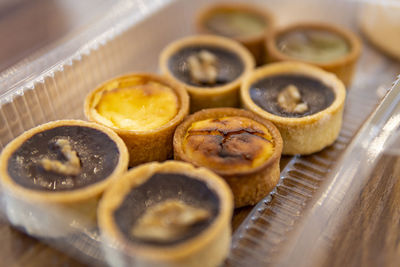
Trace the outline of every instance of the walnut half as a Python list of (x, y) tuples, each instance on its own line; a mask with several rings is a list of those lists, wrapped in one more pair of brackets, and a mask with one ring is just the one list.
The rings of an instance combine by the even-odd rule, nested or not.
[(148, 208), (144, 215), (138, 219), (137, 223), (132, 227), (131, 234), (135, 237), (147, 240), (160, 241), (167, 241), (174, 240), (180, 237), (190, 230), (190, 227), (197, 223), (207, 220), (211, 216), (209, 211), (204, 209), (191, 206), (179, 200), (171, 199), (156, 204)]
[(305, 112), (309, 109), (307, 103), (301, 101), (301, 94), (297, 87), (293, 85), (287, 85), (278, 95), (277, 101), (281, 109), (282, 109), (287, 112), (292, 113), (298, 113), (300, 114)]
[(47, 171), (51, 171), (62, 174), (67, 175), (76, 175), (80, 173), (81, 169), (80, 159), (79, 158), (76, 151), (72, 150), (69, 140), (65, 139), (58, 139), (55, 144), (60, 148), (63, 155), (67, 158), (67, 162), (63, 162), (56, 160), (52, 160), (47, 158), (43, 158), (40, 162), (43, 168)]
[(201, 50), (201, 51), (188, 57), (188, 62), (190, 75), (193, 82), (197, 83), (206, 84), (215, 84), (217, 79), (218, 74), (217, 63), (217, 57), (209, 51), (205, 50)]

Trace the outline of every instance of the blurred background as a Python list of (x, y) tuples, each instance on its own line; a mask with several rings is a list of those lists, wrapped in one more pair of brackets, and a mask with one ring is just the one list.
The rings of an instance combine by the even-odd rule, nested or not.
[(0, 47), (0, 72), (1, 72), (27, 57), (39, 53), (41, 49), (47, 50), (69, 36), (87, 26), (90, 22), (99, 18), (108, 9), (118, 1), (106, 0), (70, 0), (66, 1), (60, 0), (0, 0), (0, 34), (1, 38)]

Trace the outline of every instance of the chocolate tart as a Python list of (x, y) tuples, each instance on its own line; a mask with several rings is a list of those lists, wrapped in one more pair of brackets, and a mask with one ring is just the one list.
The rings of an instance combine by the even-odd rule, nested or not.
[(28, 233), (44, 237), (56, 237), (63, 236), (75, 231), (82, 230), (88, 227), (95, 227), (97, 203), (105, 188), (127, 170), (128, 164), (128, 152), (124, 143), (112, 130), (97, 124), (74, 120), (62, 120), (44, 124), (25, 132), (7, 145), (0, 156), (0, 181), (4, 193), (5, 207), (8, 219), (14, 225), (23, 227)]
[(299, 23), (283, 28), (272, 33), (266, 42), (267, 52), (267, 62), (286, 61), (298, 61), (314, 65), (337, 75), (340, 80), (348, 87), (351, 83), (357, 61), (361, 53), (361, 42), (357, 36), (351, 32), (343, 28), (329, 24), (313, 23)]
[(343, 83), (334, 75), (314, 66), (298, 62), (282, 62), (268, 65), (256, 70), (244, 80), (241, 89), (241, 97), (243, 106), (266, 119), (270, 120), (280, 131), (283, 141), (283, 154), (289, 155), (302, 154), (310, 154), (321, 150), (335, 141), (341, 128), (343, 111), (346, 93)]
[(232, 189), (236, 208), (248, 205), (254, 205), (269, 193), (275, 186), (279, 180), (280, 174), (279, 164), (282, 148), (282, 140), (278, 130), (272, 123), (251, 112), (243, 110), (230, 108), (205, 109), (190, 115), (177, 129), (174, 136), (174, 159), (192, 163), (196, 166), (207, 167), (225, 179)]
[(137, 167), (131, 170), (109, 188), (105, 193), (99, 205), (99, 226), (103, 240), (103, 246), (107, 261), (112, 266), (219, 266), (230, 251), (231, 228), (230, 223), (233, 207), (232, 194), (225, 182), (215, 174), (204, 168), (196, 168), (187, 163), (172, 161), (161, 163), (148, 163)]
[(130, 157), (129, 166), (134, 166), (141, 163), (152, 161), (162, 161), (172, 157), (172, 138), (176, 127), (188, 113), (189, 107), (189, 98), (184, 88), (178, 84), (163, 77), (151, 74), (143, 73), (134, 73), (112, 79), (100, 85), (86, 97), (84, 108), (86, 117), (91, 121), (107, 126), (114, 130), (124, 141), (128, 148)]
[(210, 107), (237, 107), (239, 104), (239, 90), (240, 84), (244, 76), (250, 72), (254, 67), (254, 59), (244, 46), (234, 41), (223, 37), (207, 35), (201, 35), (183, 38), (168, 45), (162, 52), (160, 58), (160, 68), (163, 74), (186, 88), (190, 96), (190, 108), (191, 112)]
[(218, 3), (208, 7), (199, 12), (196, 18), (196, 25), (197, 31), (203, 34), (215, 34), (231, 38), (243, 44), (253, 55), (258, 66), (265, 62), (265, 37), (270, 34), (274, 26), (274, 20), (269, 11), (264, 8), (242, 3)]

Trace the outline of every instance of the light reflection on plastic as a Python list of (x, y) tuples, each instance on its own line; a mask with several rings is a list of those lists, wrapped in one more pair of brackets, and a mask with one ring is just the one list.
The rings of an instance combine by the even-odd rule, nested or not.
[[(369, 162), (374, 162), (379, 155), (385, 150), (385, 145), (393, 132), (399, 127), (400, 123), (400, 114), (396, 114), (389, 118), (389, 119), (380, 131), (377, 127), (373, 127), (368, 134), (372, 137), (377, 136), (370, 142), (371, 139), (367, 138), (360, 147), (361, 153), (365, 151), (367, 156), (366, 159)], [(319, 206), (326, 205), (325, 200), (330, 196), (332, 200), (336, 202), (340, 202), (342, 198), (342, 194), (346, 191), (341, 189), (345, 188), (343, 184), (338, 191), (334, 189), (338, 179), (343, 176), (343, 172), (339, 169), (336, 174), (332, 179), (332, 181), (326, 190), (318, 200), (316, 204)], [(357, 168), (352, 168), (347, 170), (346, 176), (351, 177), (355, 175), (355, 171), (356, 172), (360, 170)], [(357, 160), (358, 162), (362, 160), (361, 154)], [(341, 182), (347, 183), (346, 180)], [(336, 192), (332, 193), (333, 189)], [(399, 155), (400, 151), (397, 151)], [(333, 194), (334, 198), (331, 197)]]
[(378, 155), (384, 150), (385, 146), (385, 141), (387, 141), (393, 133), (395, 133), (397, 128), (399, 128), (400, 120), (400, 114), (394, 114), (388, 121), (384, 126), (381, 131), (381, 134), (376, 137), (376, 139), (371, 142), (370, 147), (367, 151), (368, 155), (368, 160), (375, 160), (377, 156)]

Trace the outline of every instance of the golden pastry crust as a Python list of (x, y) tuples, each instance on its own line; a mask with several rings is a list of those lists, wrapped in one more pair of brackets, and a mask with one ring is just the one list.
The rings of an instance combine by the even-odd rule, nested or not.
[(274, 149), (272, 155), (264, 162), (258, 166), (248, 169), (243, 169), (239, 170), (232, 164), (232, 168), (216, 170), (209, 166), (201, 166), (208, 167), (226, 180), (230, 186), (234, 195), (235, 207), (236, 208), (248, 205), (254, 205), (264, 197), (275, 187), (279, 180), (279, 176), (280, 172), (279, 163), (282, 150), (282, 139), (277, 128), (269, 121), (251, 112), (243, 110), (230, 108), (216, 108), (203, 110), (195, 113), (186, 118), (182, 124), (178, 126), (174, 136), (174, 158), (177, 160), (187, 161), (197, 166), (199, 164), (186, 154), (183, 148), (183, 141), (190, 126), (195, 122), (213, 118), (220, 118), (228, 116), (236, 116), (248, 118), (264, 126), (270, 133), (273, 141)]
[[(351, 32), (343, 28), (329, 24), (313, 23), (297, 23), (277, 30), (270, 34), (266, 41), (267, 55), (267, 62), (290, 61), (297, 61), (317, 66), (329, 72), (336, 74), (339, 79), (347, 86), (351, 85), (351, 83), (354, 73), (357, 61), (360, 56), (362, 47), (361, 42), (357, 36)], [(350, 47), (350, 50), (348, 54), (336, 60), (329, 62), (318, 63), (305, 60), (297, 59), (285, 54), (278, 49), (276, 44), (279, 37), (280, 36), (289, 32), (300, 30), (307, 30), (305, 29), (328, 31), (342, 37), (347, 41)]]
[(272, 31), (275, 25), (275, 21), (273, 15), (265, 8), (255, 6), (242, 3), (219, 3), (210, 6), (200, 11), (197, 16), (195, 22), (197, 31), (202, 34), (217, 34), (209, 29), (206, 25), (207, 20), (214, 14), (232, 11), (240, 11), (249, 13), (254, 14), (258, 17), (262, 18), (266, 25), (265, 29), (261, 33), (247, 36), (240, 36), (233, 38), (235, 40), (241, 43), (251, 52), (254, 57), (256, 61), (257, 65), (261, 65), (265, 63), (266, 50), (264, 45), (265, 39)]
[[(321, 150), (334, 142), (339, 134), (341, 128), (346, 91), (342, 82), (334, 75), (318, 68), (310, 65), (298, 62), (282, 62), (268, 65), (256, 70), (246, 78), (241, 87), (241, 98), (243, 107), (250, 110), (274, 123), (281, 133), (283, 141), (283, 154), (289, 155), (302, 154), (310, 154)], [(252, 84), (261, 79), (270, 76), (278, 75), (281, 74), (290, 74), (305, 75), (316, 79), (333, 89), (335, 96), (333, 103), (325, 109), (314, 114), (298, 118), (281, 116), (270, 113), (254, 103), (250, 96), (249, 90)]]
[[(165, 76), (184, 87), (188, 92), (190, 96), (190, 113), (204, 108), (219, 107), (237, 107), (239, 104), (239, 92), (240, 84), (244, 77), (253, 69), (255, 64), (252, 55), (240, 44), (227, 38), (209, 35), (199, 35), (195, 36), (186, 37), (170, 44), (163, 50), (160, 56), (160, 69)], [(168, 65), (168, 62), (171, 56), (181, 49), (191, 46), (195, 46), (198, 45), (206, 45), (226, 49), (238, 55), (244, 65), (244, 71), (234, 80), (226, 84), (216, 87), (199, 87), (187, 84), (177, 79), (171, 71)]]
[[(16, 225), (22, 225), (29, 232), (36, 235), (45, 236), (58, 236), (63, 235), (71, 231), (70, 228), (74, 221), (78, 225), (94, 225), (97, 202), (104, 190), (123, 173), (127, 170), (129, 158), (126, 146), (116, 133), (106, 127), (93, 123), (76, 120), (61, 120), (47, 123), (34, 128), (25, 132), (11, 142), (5, 147), (0, 156), (0, 174), (1, 184), (5, 194), (5, 199), (8, 216), (11, 222)], [(82, 188), (64, 191), (44, 191), (27, 188), (15, 182), (10, 176), (8, 172), (8, 162), (13, 153), (27, 140), (34, 135), (41, 132), (52, 129), (60, 126), (81, 126), (95, 129), (107, 135), (117, 146), (119, 153), (119, 160), (113, 172), (105, 179)], [(31, 213), (27, 216), (20, 215), (14, 216), (13, 206), (25, 209), (29, 209)], [(40, 218), (50, 217), (37, 225)]]
[(121, 82), (132, 77), (138, 77), (144, 80), (142, 82), (154, 81), (170, 88), (175, 92), (178, 99), (178, 110), (175, 116), (167, 123), (157, 128), (143, 131), (137, 130), (128, 130), (111, 127), (124, 141), (128, 148), (130, 157), (129, 166), (134, 166), (144, 162), (155, 161), (162, 161), (172, 157), (172, 139), (175, 129), (179, 123), (183, 121), (184, 117), (188, 114), (189, 108), (189, 98), (187, 93), (182, 86), (164, 77), (147, 73), (133, 73), (109, 80), (99, 86), (87, 95), (84, 106), (85, 115), (88, 120), (102, 124), (96, 117), (96, 112), (95, 108), (96, 104), (95, 100), (102, 91), (107, 90), (106, 87), (109, 84)]
[[(217, 266), (222, 263), (229, 251), (231, 232), (230, 222), (233, 208), (233, 203), (232, 194), (225, 182), (215, 174), (204, 168), (197, 168), (187, 163), (172, 161), (168, 161), (163, 163), (150, 163), (139, 166), (129, 171), (117, 182), (112, 185), (106, 192), (100, 203), (98, 210), (99, 216), (99, 225), (102, 236), (107, 243), (105, 245), (106, 254), (111, 265), (121, 261), (128, 265), (133, 263), (143, 266)], [(113, 215), (131, 189), (136, 187), (143, 183), (155, 173), (176, 173), (185, 175), (190, 179), (196, 179), (206, 183), (208, 187), (216, 193), (219, 199), (220, 203), (218, 215), (212, 223), (204, 230), (192, 238), (177, 244), (161, 247), (143, 244), (137, 244), (130, 242), (118, 228)], [(107, 245), (112, 244), (112, 248)]]

